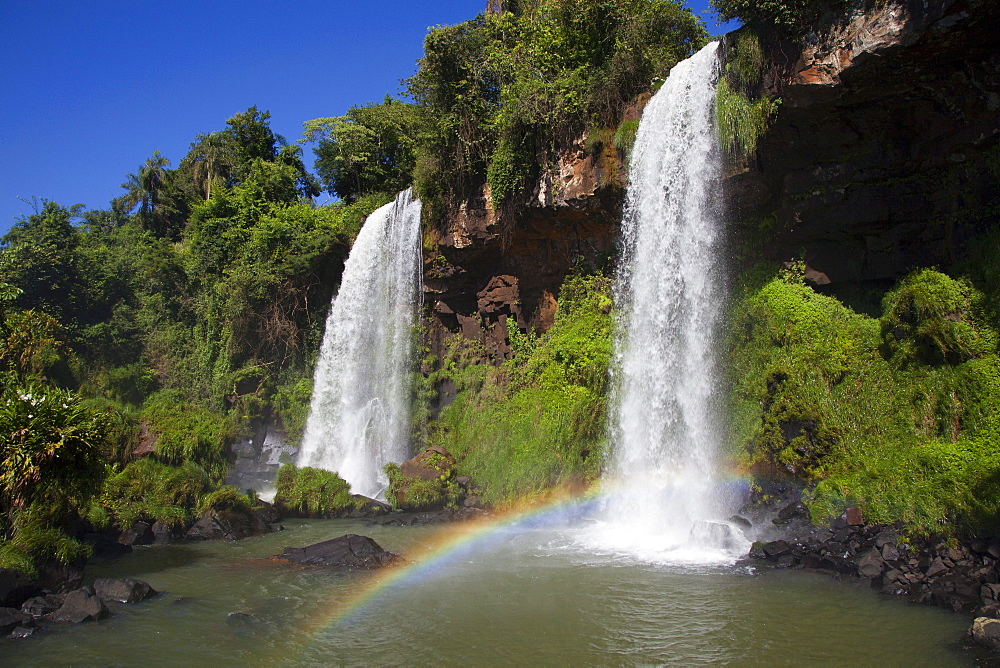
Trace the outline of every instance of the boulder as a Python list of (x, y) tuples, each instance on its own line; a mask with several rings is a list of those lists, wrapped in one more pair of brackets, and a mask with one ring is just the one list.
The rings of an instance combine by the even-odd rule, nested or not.
[(268, 534), (272, 531), (268, 519), (272, 515), (268, 512), (210, 509), (186, 532), (185, 537), (190, 540), (210, 540), (217, 539), (240, 540), (251, 536)]
[(861, 577), (870, 578), (875, 578), (882, 574), (883, 558), (877, 549), (871, 549), (860, 556), (857, 561), (858, 573)]
[(353, 494), (352, 497), (354, 501), (355, 507), (350, 513), (350, 517), (355, 518), (364, 518), (381, 516), (390, 513), (393, 509), (389, 504), (358, 494)]
[(326, 541), (301, 548), (287, 547), (275, 558), (306, 565), (323, 566), (344, 569), (376, 569), (400, 563), (402, 559), (397, 555), (386, 551), (371, 538), (353, 534), (349, 534)]
[(432, 481), (443, 475), (448, 475), (455, 464), (455, 459), (445, 448), (438, 446), (433, 446), (403, 463), (400, 468), (403, 475), (410, 478)]
[(94, 592), (91, 587), (84, 587), (68, 593), (62, 606), (48, 618), (52, 621), (70, 623), (79, 623), (87, 621), (94, 621), (106, 618), (109, 614), (107, 606)]
[(96, 580), (93, 587), (97, 596), (107, 601), (115, 601), (123, 603), (135, 603), (154, 596), (157, 592), (146, 582), (129, 578), (104, 578)]
[(858, 508), (852, 507), (845, 510), (845, 519), (848, 526), (860, 526), (864, 525), (864, 521), (862, 511)]
[(775, 541), (769, 542), (762, 546), (762, 549), (768, 558), (776, 558), (786, 553), (790, 550), (789, 544), (783, 540), (779, 540)]
[(994, 650), (1000, 651), (1000, 619), (984, 617), (978, 617), (974, 621), (969, 633), (976, 643)]
[(132, 526), (122, 532), (118, 538), (118, 542), (127, 546), (152, 544), (156, 539), (152, 530), (152, 524), (144, 521), (136, 521)]
[(776, 524), (785, 524), (797, 518), (808, 518), (809, 514), (808, 510), (804, 504), (800, 501), (796, 501), (782, 508), (772, 522)]
[(58, 610), (64, 604), (65, 596), (50, 594), (49, 595), (37, 596), (29, 599), (22, 604), (21, 611), (35, 619), (44, 617)]
[(0, 607), (0, 634), (5, 635), (10, 633), (16, 628), (22, 626), (30, 626), (33, 622), (30, 616), (17, 609), (8, 607)]
[(42, 589), (40, 585), (23, 572), (12, 569), (0, 568), (0, 607), (19, 607), (27, 600), (42, 593)]

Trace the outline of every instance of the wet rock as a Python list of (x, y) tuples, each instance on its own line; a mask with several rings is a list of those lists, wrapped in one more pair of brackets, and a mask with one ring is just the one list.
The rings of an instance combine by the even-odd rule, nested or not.
[(898, 533), (891, 531), (882, 531), (877, 534), (875, 538), (875, 547), (881, 549), (887, 545), (896, 546), (898, 542)]
[(741, 529), (745, 531), (752, 529), (753, 525), (748, 519), (739, 515), (733, 515), (727, 520), (731, 523), (735, 525)]
[(213, 540), (217, 539), (240, 540), (253, 536), (266, 534), (272, 531), (269, 520), (272, 516), (269, 510), (258, 511), (228, 510), (209, 509), (185, 534), (185, 538), (192, 540)]
[(355, 518), (365, 518), (385, 515), (392, 512), (392, 508), (389, 504), (355, 493), (352, 497), (355, 503), (355, 509), (350, 512), (350, 517)]
[(168, 524), (161, 521), (157, 521), (152, 524), (151, 529), (156, 544), (165, 544), (170, 542), (183, 536), (183, 532), (180, 527)]
[(784, 539), (765, 543), (762, 547), (763, 552), (770, 558), (776, 558), (788, 552), (790, 548), (789, 544)]
[(32, 624), (32, 620), (31, 616), (24, 613), (20, 610), (8, 607), (0, 607), (0, 634), (6, 635), (10, 633), (16, 628), (20, 626), (28, 626)]
[(38, 619), (46, 616), (58, 610), (64, 604), (65, 596), (50, 594), (49, 595), (39, 596), (31, 598), (24, 602), (21, 607), (21, 611), (29, 615), (34, 619)]
[(126, 603), (135, 603), (154, 596), (158, 593), (146, 582), (130, 578), (114, 579), (113, 577), (95, 580), (93, 587), (96, 595), (105, 600)]
[(137, 521), (130, 527), (122, 532), (118, 538), (118, 542), (127, 546), (152, 544), (156, 539), (152, 530), (152, 524), (144, 521)]
[(354, 534), (350, 534), (302, 548), (287, 547), (275, 558), (306, 565), (312, 565), (348, 569), (374, 569), (393, 565), (403, 561), (399, 556), (386, 551), (371, 538)]
[(782, 508), (777, 515), (772, 521), (775, 524), (786, 524), (797, 518), (809, 518), (808, 510), (802, 502), (796, 501)]
[(0, 568), (0, 607), (20, 607), (25, 600), (42, 593), (42, 587), (25, 573), (12, 569)]
[(969, 632), (969, 634), (976, 643), (994, 650), (1000, 651), (1000, 620), (986, 617), (979, 617), (974, 620)]
[(35, 633), (37, 629), (23, 626), (19, 626), (10, 631), (9, 637), (16, 639), (25, 638), (29, 637)]
[(62, 606), (56, 612), (51, 614), (49, 618), (52, 621), (68, 623), (79, 623), (87, 621), (94, 621), (106, 618), (109, 614), (108, 608), (89, 586), (68, 593)]
[(861, 555), (857, 562), (858, 573), (861, 577), (870, 578), (878, 577), (882, 573), (883, 559), (877, 550), (873, 549)]

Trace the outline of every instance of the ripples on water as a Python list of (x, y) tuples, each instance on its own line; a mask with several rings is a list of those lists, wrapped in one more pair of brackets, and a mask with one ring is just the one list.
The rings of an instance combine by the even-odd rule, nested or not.
[(499, 665), (700, 665), (718, 663), (741, 665), (971, 665), (972, 657), (957, 647), (970, 618), (875, 595), (864, 585), (801, 572), (767, 571), (756, 573), (741, 567), (656, 564), (588, 550), (578, 529), (498, 529), (436, 566), (415, 569), (340, 621), (335, 620), (358, 593), (389, 576), (384, 573), (333, 574), (323, 570), (279, 565), (261, 560), (288, 545), (303, 545), (351, 532), (370, 535), (385, 547), (406, 556), (435, 543), (445, 527), (365, 527), (357, 521), (333, 520), (290, 525), (287, 532), (241, 542), (143, 548), (116, 561), (93, 563), (87, 578), (128, 575), (145, 579), (164, 593), (149, 602), (121, 608), (114, 618), (0, 646), (0, 663), (7, 665), (235, 665)]

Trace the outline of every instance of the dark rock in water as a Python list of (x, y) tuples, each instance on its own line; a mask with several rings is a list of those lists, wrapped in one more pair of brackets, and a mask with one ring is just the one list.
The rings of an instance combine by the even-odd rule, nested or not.
[(20, 607), (27, 599), (42, 594), (42, 587), (25, 573), (12, 569), (0, 568), (0, 607)]
[(763, 552), (770, 558), (776, 558), (788, 552), (790, 548), (789, 544), (783, 540), (777, 540), (764, 544), (762, 547)]
[(392, 565), (403, 561), (400, 557), (384, 550), (371, 538), (353, 534), (343, 536), (302, 548), (287, 547), (276, 558), (307, 565), (313, 565), (349, 569), (374, 569)]
[(986, 617), (980, 617), (975, 619), (970, 629), (969, 634), (976, 643), (994, 650), (1000, 651), (1000, 620)]
[(350, 512), (350, 517), (355, 518), (365, 518), (381, 516), (392, 512), (392, 507), (386, 503), (358, 494), (352, 494), (356, 508)]
[(218, 539), (239, 540), (253, 536), (271, 533), (269, 518), (273, 516), (270, 511), (256, 511), (222, 510), (210, 509), (186, 532), (185, 537), (190, 540), (211, 540)]
[(35, 633), (36, 629), (23, 626), (18, 626), (11, 631), (9, 637), (17, 639), (21, 638), (25, 638), (29, 637)]
[(150, 527), (153, 534), (155, 543), (160, 544), (171, 543), (174, 539), (183, 537), (183, 532), (179, 526), (173, 526), (158, 520)]
[(152, 530), (152, 524), (144, 521), (137, 521), (129, 528), (123, 531), (118, 538), (118, 542), (127, 546), (152, 544), (156, 539)]
[(878, 550), (872, 549), (860, 556), (857, 561), (858, 573), (861, 577), (870, 578), (878, 577), (882, 573), (883, 560)]
[(7, 635), (19, 626), (28, 626), (32, 624), (32, 620), (31, 616), (24, 613), (20, 610), (8, 607), (0, 607), (0, 634)]
[(108, 608), (89, 586), (68, 593), (62, 606), (48, 618), (52, 621), (71, 623), (78, 623), (103, 619), (109, 615)]
[(259, 620), (253, 615), (249, 613), (239, 612), (230, 612), (227, 616), (227, 624), (232, 627), (243, 629), (249, 628), (255, 625)]
[(135, 603), (154, 596), (157, 592), (146, 582), (129, 578), (116, 579), (112, 578), (97, 579), (93, 585), (96, 595), (105, 600), (126, 603)]
[(731, 523), (735, 525), (741, 529), (745, 531), (752, 529), (753, 525), (749, 520), (739, 515), (733, 515), (727, 520)]
[(121, 532), (114, 531), (110, 532), (88, 532), (83, 535), (83, 540), (93, 546), (95, 557), (116, 557), (133, 552), (131, 546), (123, 544), (118, 540)]
[(44, 617), (58, 610), (64, 604), (65, 596), (50, 594), (49, 595), (33, 597), (24, 602), (21, 607), (22, 612), (31, 616), (32, 618), (37, 619)]

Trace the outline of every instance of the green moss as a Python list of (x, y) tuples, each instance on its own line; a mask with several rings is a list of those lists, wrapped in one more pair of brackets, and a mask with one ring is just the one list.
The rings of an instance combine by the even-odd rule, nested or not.
[(350, 493), (350, 485), (336, 473), (310, 467), (299, 468), (292, 464), (285, 464), (278, 472), (274, 502), (276, 506), (306, 517), (318, 517), (339, 516), (355, 507), (355, 503)]
[(390, 481), (387, 497), (394, 507), (413, 511), (438, 509), (448, 506), (455, 506), (459, 497), (459, 490), (453, 479), (454, 473), (450, 466), (442, 467), (442, 475), (432, 480), (406, 477), (398, 464), (391, 463), (386, 465), (385, 469)]

